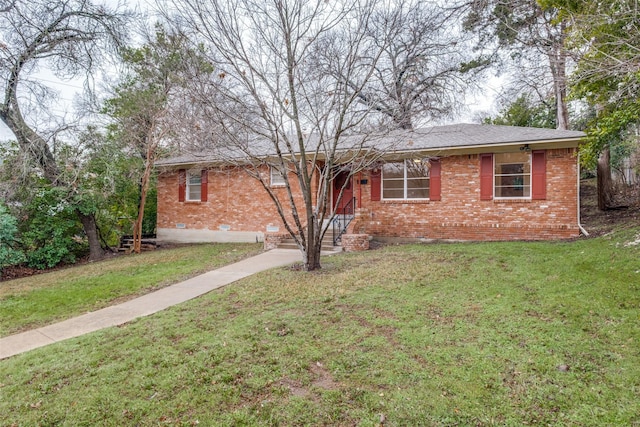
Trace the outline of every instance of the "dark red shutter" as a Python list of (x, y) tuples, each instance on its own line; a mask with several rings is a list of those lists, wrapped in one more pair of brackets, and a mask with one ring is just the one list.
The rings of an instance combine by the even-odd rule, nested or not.
[(372, 170), (370, 175), (371, 185), (371, 201), (381, 201), (381, 170)]
[(546, 153), (543, 149), (539, 151), (532, 151), (532, 172), (531, 195), (532, 199), (546, 199)]
[(208, 170), (204, 169), (201, 172), (201, 198), (200, 200), (205, 203), (208, 199)]
[(480, 154), (480, 200), (491, 200), (493, 197), (493, 154)]
[(441, 201), (441, 164), (439, 159), (430, 159), (430, 193), (429, 198), (433, 201)]
[(186, 170), (181, 168), (178, 172), (178, 194), (179, 202), (184, 202), (185, 200), (186, 184)]

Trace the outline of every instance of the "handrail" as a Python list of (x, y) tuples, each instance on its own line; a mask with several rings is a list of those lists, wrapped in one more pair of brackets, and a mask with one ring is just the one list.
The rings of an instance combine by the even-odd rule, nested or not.
[(335, 247), (341, 242), (341, 237), (346, 231), (348, 226), (354, 217), (354, 208), (356, 199), (354, 196), (348, 203), (341, 208), (342, 212), (338, 214), (335, 214), (332, 220), (333, 228), (333, 243)]

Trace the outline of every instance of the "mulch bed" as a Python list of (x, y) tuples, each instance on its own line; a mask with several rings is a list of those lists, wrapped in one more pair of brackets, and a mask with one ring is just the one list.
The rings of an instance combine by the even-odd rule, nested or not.
[(45, 272), (46, 270), (39, 270), (20, 265), (16, 266), (5, 267), (2, 271), (2, 275), (0, 277), (0, 281), (3, 281), (26, 277)]

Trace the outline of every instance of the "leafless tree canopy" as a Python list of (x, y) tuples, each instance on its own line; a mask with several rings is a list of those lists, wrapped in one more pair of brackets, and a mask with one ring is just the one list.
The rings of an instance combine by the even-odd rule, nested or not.
[[(432, 120), (447, 117), (463, 104), (466, 87), (477, 78), (476, 73), (484, 68), (484, 62), (479, 58), (473, 58), (467, 35), (463, 33), (450, 13), (433, 2), (417, 2), (410, 0), (397, 0), (376, 9), (367, 28), (367, 37), (371, 40), (372, 55), (382, 52), (372, 77), (364, 90), (359, 93), (359, 100), (392, 121), (392, 126), (407, 129), (413, 128), (416, 120)], [(340, 78), (339, 70), (328, 67), (327, 72), (331, 72)]]
[[(6, 5), (0, 15), (0, 81), (2, 85), (2, 97), (0, 101), (0, 118), (14, 134), (22, 153), (33, 161), (48, 181), (55, 185), (63, 185), (55, 151), (52, 146), (55, 139), (47, 137), (45, 129), (55, 136), (65, 128), (65, 124), (52, 128), (59, 120), (46, 119), (46, 127), (40, 127), (39, 116), (45, 112), (52, 93), (30, 76), (44, 67), (60, 78), (72, 78), (91, 71), (100, 61), (108, 47), (119, 44), (123, 37), (126, 15), (102, 5), (95, 5), (87, 0), (17, 0)], [(91, 257), (96, 258), (101, 252), (94, 216), (77, 211), (89, 239)]]
[[(358, 102), (364, 87), (370, 82), (385, 43), (377, 46), (368, 33), (374, 14), (386, 5), (379, 1), (328, 2), (323, 0), (208, 0), (178, 0), (165, 6), (164, 12), (171, 21), (195, 30), (194, 38), (208, 47), (216, 67), (217, 87), (221, 92), (215, 105), (209, 104), (207, 110), (229, 143), (246, 158), (255, 158), (253, 174), (270, 194), (289, 232), (296, 238), (308, 269), (318, 268), (321, 239), (324, 232), (323, 221), (330, 217), (329, 192), (334, 166), (351, 162), (353, 174), (363, 165), (353, 163), (364, 150), (371, 108)], [(304, 203), (295, 201), (292, 178), (284, 176), (289, 196), (280, 199), (271, 189), (259, 168), (269, 156), (273, 165), (293, 172), (296, 187), (300, 188)], [(319, 66), (328, 64), (339, 70), (340, 78), (326, 72)], [(324, 167), (316, 167), (321, 161)]]
[(8, 12), (14, 6), (16, 2), (16, 0), (3, 0), (1, 1), (0, 2), (0, 13)]
[[(0, 80), (2, 84), (2, 98), (0, 102), (0, 117), (13, 133), (24, 151), (30, 153), (44, 172), (46, 177), (53, 182), (57, 177), (54, 155), (44, 136), (45, 130), (39, 127), (38, 117), (48, 112), (39, 107), (47, 106), (51, 92), (35, 79), (30, 78), (32, 74), (45, 68), (62, 79), (76, 77), (91, 71), (104, 55), (106, 45), (118, 44), (122, 38), (125, 15), (85, 0), (70, 0), (60, 1), (31, 0), (15, 2), (7, 6), (7, 10), (0, 14)], [(47, 120), (48, 124), (57, 121)]]

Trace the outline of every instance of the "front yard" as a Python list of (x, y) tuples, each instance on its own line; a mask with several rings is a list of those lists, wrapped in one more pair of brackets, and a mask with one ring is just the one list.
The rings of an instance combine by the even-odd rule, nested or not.
[(0, 361), (0, 410), (3, 425), (224, 425), (273, 426), (277, 425), (378, 426), (383, 416), (385, 426), (522, 425), (640, 425), (640, 248), (638, 227), (595, 238), (561, 243), (479, 243), (394, 246), (357, 254), (347, 254), (325, 259), (321, 271), (309, 274), (285, 267), (267, 271), (158, 314), (127, 324)]
[(0, 282), (0, 337), (52, 323), (121, 302), (239, 260), (260, 252), (263, 245), (255, 244), (212, 244), (207, 245), (194, 245), (118, 257), (103, 261), (84, 264), (24, 278)]

